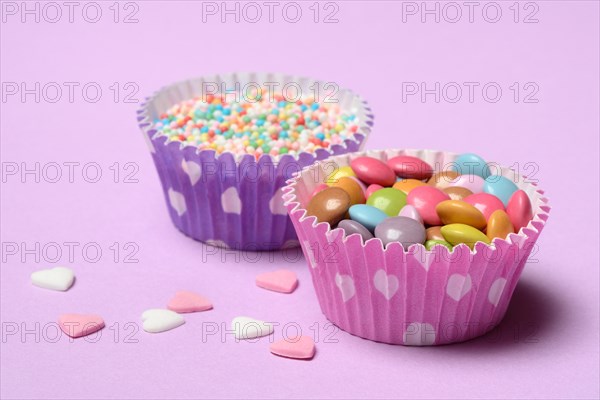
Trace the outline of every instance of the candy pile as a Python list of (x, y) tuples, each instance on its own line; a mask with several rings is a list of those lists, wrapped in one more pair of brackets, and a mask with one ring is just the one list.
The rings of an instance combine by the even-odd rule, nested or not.
[(311, 96), (294, 102), (288, 101), (282, 94), (276, 94), (271, 98), (257, 94), (249, 98), (227, 95), (208, 95), (187, 100), (174, 105), (154, 121), (154, 127), (159, 133), (168, 137), (169, 141), (180, 141), (192, 146), (197, 146), (200, 150), (211, 149), (218, 153), (229, 152), (236, 154), (253, 154), (257, 158), (264, 154), (275, 156), (288, 153), (294, 155), (303, 151), (312, 153), (318, 149), (341, 143), (346, 139), (352, 137), (358, 130), (358, 119), (355, 114), (342, 110), (337, 103), (317, 103)]
[(480, 157), (474, 154), (463, 154), (456, 159), (450, 170), (434, 173), (433, 168), (419, 158), (404, 155), (393, 157), (386, 162), (370, 157), (360, 157), (353, 160), (350, 165), (338, 169), (329, 176), (326, 183), (317, 187), (307, 205), (307, 215), (315, 216), (319, 222), (327, 222), (333, 227), (344, 229), (346, 235), (357, 234), (365, 240), (376, 237), (382, 240), (384, 246), (392, 242), (400, 242), (405, 249), (414, 244), (424, 244), (428, 251), (435, 245), (442, 245), (451, 250), (455, 246), (464, 243), (472, 249), (477, 241), (489, 244), (495, 238), (504, 238), (511, 233), (516, 233), (532, 219), (532, 206), (528, 195), (507, 178), (497, 175), (491, 175), (487, 163)]

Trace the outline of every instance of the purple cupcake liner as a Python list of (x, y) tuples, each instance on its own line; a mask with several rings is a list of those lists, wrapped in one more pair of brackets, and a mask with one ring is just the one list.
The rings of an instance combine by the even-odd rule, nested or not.
[[(502, 167), (501, 174), (512, 180), (530, 196), (535, 216), (526, 227), (504, 239), (495, 238), (490, 246), (479, 242), (472, 251), (464, 244), (455, 247), (451, 253), (445, 246), (436, 246), (428, 252), (423, 245), (413, 245), (406, 250), (398, 243), (391, 243), (385, 249), (380, 239), (374, 238), (364, 242), (357, 233), (346, 237), (341, 229), (332, 229), (328, 223), (317, 223), (315, 216), (306, 216), (306, 205), (314, 188), (326, 178), (321, 162), (306, 168), (284, 188), (284, 199), (308, 263), (316, 293), (323, 313), (333, 323), (352, 334), (375, 341), (402, 345), (439, 345), (464, 341), (481, 335), (492, 329), (502, 320), (525, 264), (547, 220), (550, 209), (542, 191), (510, 170)], [(389, 150), (350, 154), (330, 158), (327, 163), (335, 163), (340, 167), (349, 165), (351, 160), (364, 154), (384, 160), (402, 154), (417, 156), (433, 166), (448, 165), (457, 157), (454, 153), (412, 150)]]
[(187, 236), (217, 247), (248, 250), (272, 250), (298, 246), (297, 236), (283, 203), (281, 190), (287, 180), (303, 168), (332, 155), (337, 155), (361, 150), (373, 124), (373, 116), (366, 102), (349, 90), (340, 89), (335, 97), (342, 109), (353, 109), (360, 121), (360, 127), (355, 135), (341, 144), (318, 150), (313, 153), (302, 152), (295, 156), (288, 154), (276, 157), (264, 154), (258, 160), (250, 154), (236, 155), (227, 152), (217, 155), (215, 151), (207, 150), (198, 151), (195, 146), (186, 146), (179, 142), (168, 142), (166, 136), (158, 135), (156, 130), (152, 129), (152, 121), (173, 104), (199, 95), (205, 82), (223, 82), (230, 88), (238, 82), (243, 85), (248, 82), (278, 82), (282, 85), (291, 82), (299, 84), (301, 88), (309, 88), (316, 84), (322, 86), (326, 83), (305, 78), (276, 74), (260, 74), (250, 73), (221, 75), (199, 78), (180, 82), (161, 89), (143, 103), (138, 111), (138, 122), (149, 148), (161, 182), (169, 214), (175, 226)]

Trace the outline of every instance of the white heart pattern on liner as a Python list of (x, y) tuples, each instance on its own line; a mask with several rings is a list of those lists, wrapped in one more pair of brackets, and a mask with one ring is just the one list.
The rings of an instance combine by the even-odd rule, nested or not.
[(180, 326), (185, 323), (184, 318), (179, 314), (173, 311), (165, 309), (149, 309), (142, 314), (143, 327), (144, 331), (151, 333), (158, 333), (170, 330)]
[(282, 197), (283, 193), (283, 188), (279, 188), (275, 193), (271, 199), (269, 203), (269, 207), (272, 214), (277, 215), (287, 215), (287, 211)]
[(62, 291), (66, 291), (72, 286), (75, 277), (73, 272), (71, 269), (64, 267), (54, 267), (54, 268), (37, 271), (31, 274), (31, 281), (33, 285), (51, 290)]
[(506, 284), (507, 282), (505, 278), (498, 278), (492, 284), (488, 293), (488, 300), (495, 306), (497, 306), (499, 302)]
[(241, 214), (241, 210), (242, 206), (236, 187), (230, 187), (224, 191), (221, 197), (221, 201), (222, 207), (225, 213)]
[(423, 346), (434, 345), (436, 338), (436, 333), (434, 328), (431, 324), (427, 323), (412, 323), (407, 326), (403, 336), (403, 344), (410, 346)]
[(196, 184), (199, 180), (201, 176), (201, 166), (195, 162), (191, 161), (182, 160), (182, 161), (181, 165), (183, 170), (189, 177), (192, 186)]
[(374, 278), (374, 285), (377, 290), (388, 300), (390, 300), (394, 296), (397, 291), (399, 287), (399, 281), (397, 277), (393, 275), (388, 275), (382, 268), (375, 273)]
[(471, 290), (472, 286), (472, 281), (470, 275), (453, 274), (449, 277), (446, 288), (446, 292), (453, 300), (459, 301)]
[(187, 208), (184, 196), (180, 193), (176, 191), (169, 187), (168, 193), (169, 201), (172, 208), (177, 212), (178, 216), (182, 216), (187, 210)]
[(314, 269), (317, 265), (313, 249), (312, 249), (309, 241), (308, 240), (304, 240), (303, 242), (309, 259), (309, 265)]
[(251, 339), (269, 335), (273, 333), (274, 329), (272, 324), (267, 324), (266, 322), (248, 317), (240, 316), (241, 317), (236, 317), (231, 321), (231, 326), (235, 333), (235, 337), (238, 339)]
[(335, 277), (335, 281), (336, 285), (340, 291), (342, 296), (342, 301), (346, 302), (354, 296), (356, 291), (355, 287), (354, 282), (351, 276), (347, 275), (340, 275), (338, 272)]

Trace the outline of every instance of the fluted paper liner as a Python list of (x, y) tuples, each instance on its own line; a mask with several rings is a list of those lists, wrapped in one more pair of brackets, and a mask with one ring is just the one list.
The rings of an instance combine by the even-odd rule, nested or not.
[(464, 243), (455, 247), (451, 253), (445, 246), (435, 246), (428, 252), (422, 244), (412, 245), (407, 251), (398, 243), (391, 243), (384, 249), (381, 240), (376, 238), (364, 242), (358, 234), (346, 236), (341, 229), (331, 229), (329, 223), (317, 223), (315, 217), (306, 215), (306, 205), (313, 190), (333, 168), (349, 165), (352, 159), (365, 155), (384, 160), (402, 154), (419, 157), (433, 166), (436, 171), (445, 169), (458, 156), (452, 153), (426, 150), (390, 150), (386, 151), (370, 151), (333, 157), (303, 169), (295, 178), (289, 180), (283, 196), (308, 264), (321, 308), (326, 317), (340, 328), (360, 337), (385, 343), (411, 345), (438, 345), (464, 341), (482, 335), (496, 326), (503, 318), (516, 285), (529, 255), (547, 219), (550, 210), (542, 191), (508, 168), (500, 168), (495, 172), (512, 180), (530, 196), (534, 213), (532, 221), (517, 233), (509, 235), (505, 240), (497, 238), (489, 246), (479, 241), (471, 251)]
[(288, 154), (281, 156), (262, 155), (258, 161), (251, 155), (236, 155), (226, 152), (219, 155), (211, 150), (198, 151), (195, 146), (189, 146), (176, 141), (168, 142), (166, 136), (158, 135), (152, 126), (156, 118), (174, 104), (202, 94), (203, 84), (215, 82), (220, 88), (223, 81), (227, 89), (234, 88), (237, 82), (243, 87), (250, 82), (260, 83), (277, 82), (280, 88), (290, 82), (298, 84), (304, 93), (313, 93), (316, 86), (327, 89), (327, 83), (307, 78), (280, 74), (234, 73), (187, 80), (163, 88), (147, 99), (138, 111), (138, 122), (151, 153), (161, 181), (170, 217), (177, 228), (190, 237), (220, 247), (251, 250), (270, 250), (298, 246), (297, 237), (283, 204), (281, 190), (287, 180), (302, 168), (330, 156), (361, 150), (373, 124), (373, 116), (366, 102), (349, 90), (341, 89), (327, 101), (337, 100), (341, 109), (355, 112), (359, 122), (359, 128), (355, 135), (341, 144), (318, 150), (313, 153), (303, 152), (293, 156)]

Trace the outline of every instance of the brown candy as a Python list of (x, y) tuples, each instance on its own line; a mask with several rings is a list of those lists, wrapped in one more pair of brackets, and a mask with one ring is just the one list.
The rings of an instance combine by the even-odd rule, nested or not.
[(443, 189), (449, 187), (451, 181), (456, 178), (461, 174), (455, 171), (442, 171), (436, 173), (428, 180), (427, 184), (434, 186), (440, 189)]
[(334, 225), (344, 218), (350, 206), (351, 199), (349, 194), (344, 190), (338, 187), (330, 187), (319, 192), (313, 197), (310, 200), (307, 207), (307, 215), (316, 217), (318, 222), (327, 222)]
[(451, 200), (462, 200), (466, 197), (473, 194), (473, 192), (466, 188), (458, 186), (451, 186), (453, 187), (448, 187), (443, 189), (442, 191), (446, 193), (449, 196)]
[(441, 226), (433, 226), (426, 229), (426, 240), (440, 240), (445, 241), (445, 239), (442, 234), (441, 231)]
[(364, 204), (366, 200), (362, 189), (360, 185), (357, 181), (350, 177), (342, 177), (336, 182), (331, 185), (333, 187), (338, 187), (344, 190), (348, 193), (350, 197), (350, 201), (351, 205), (360, 204)]
[(489, 239), (491, 240), (497, 237), (504, 239), (509, 234), (514, 232), (513, 226), (511, 222), (510, 218), (506, 212), (502, 210), (495, 210), (491, 215), (489, 219), (487, 228), (486, 233)]
[(436, 211), (440, 219), (444, 225), (453, 224), (463, 224), (468, 225), (480, 230), (484, 229), (487, 223), (483, 214), (476, 208), (472, 205), (464, 201), (456, 200), (447, 200), (439, 203), (436, 207)]

